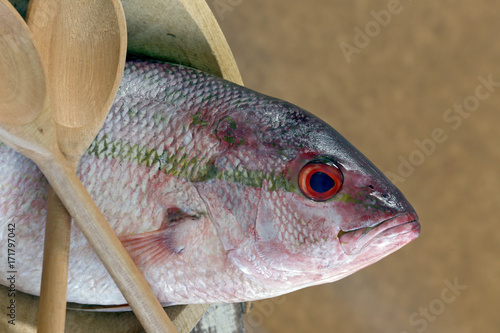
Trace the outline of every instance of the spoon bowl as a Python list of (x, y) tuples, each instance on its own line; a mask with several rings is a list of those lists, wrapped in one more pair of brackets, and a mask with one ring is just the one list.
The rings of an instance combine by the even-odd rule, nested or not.
[[(113, 101), (120, 83), (125, 62), (127, 42), (126, 37), (125, 17), (119, 0), (89, 0), (85, 1), (53, 0), (46, 1), (32, 0), (29, 5), (26, 20), (32, 32), (33, 39), (45, 67), (54, 120), (56, 124), (59, 145), (62, 151), (75, 166), (97, 134), (105, 120)], [(45, 16), (38, 13), (48, 12), (52, 10), (51, 14)]]
[[(3, 89), (0, 90), (0, 121), (5, 124), (20, 125), (28, 123), (34, 120), (41, 111), (45, 97), (45, 81), (41, 63), (39, 57), (33, 57), (30, 53), (34, 47), (31, 39), (16, 35), (16, 26), (17, 20), (15, 16), (9, 15), (2, 11), (0, 14), (0, 20), (5, 23), (0, 26), (0, 36), (2, 36), (0, 43), (2, 51), (2, 62), (0, 62), (0, 76), (3, 82)], [(20, 62), (27, 68), (23, 69), (17, 67)]]

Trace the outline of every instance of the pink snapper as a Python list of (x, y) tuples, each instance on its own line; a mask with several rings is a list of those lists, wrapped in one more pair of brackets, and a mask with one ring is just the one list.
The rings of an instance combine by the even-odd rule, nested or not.
[[(276, 296), (306, 287), (336, 281), (381, 259), (418, 237), (420, 230), (417, 214), (398, 189), (364, 156), (328, 124), (296, 106), (261, 94), (193, 69), (171, 64), (134, 59), (127, 62), (123, 79), (109, 116), (97, 137), (79, 164), (78, 175), (162, 303), (177, 304), (250, 301)], [(0, 227), (1, 261), (6, 264), (9, 230), (15, 234), (15, 252), (16, 288), (37, 296), (40, 290), (43, 244), (48, 184), (35, 165), (4, 145), (0, 145)], [(107, 305), (124, 304), (125, 300), (78, 228), (73, 225), (72, 232), (68, 287), (68, 302)], [(8, 274), (1, 274), (0, 283), (8, 286)]]

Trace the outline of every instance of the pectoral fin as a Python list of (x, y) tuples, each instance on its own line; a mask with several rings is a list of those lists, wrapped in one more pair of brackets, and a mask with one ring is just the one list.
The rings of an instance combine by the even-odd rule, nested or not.
[(196, 237), (193, 237), (193, 232), (201, 215), (192, 215), (185, 212), (178, 208), (169, 208), (166, 213), (166, 217), (160, 228), (154, 231), (138, 234), (118, 237), (135, 262), (138, 266), (145, 265), (155, 265), (160, 264), (165, 260), (174, 255), (181, 255), (186, 247), (195, 245)]

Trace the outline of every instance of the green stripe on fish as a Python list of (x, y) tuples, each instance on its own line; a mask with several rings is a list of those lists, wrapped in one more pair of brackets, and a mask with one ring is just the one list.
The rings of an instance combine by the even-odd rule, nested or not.
[(195, 157), (190, 158), (185, 154), (170, 154), (166, 151), (160, 152), (154, 148), (148, 149), (142, 146), (119, 140), (111, 140), (106, 135), (99, 139), (94, 141), (87, 151), (88, 155), (100, 158), (110, 158), (136, 162), (140, 165), (148, 167), (153, 167), (156, 165), (158, 169), (169, 175), (185, 178), (193, 182), (197, 182), (206, 181), (210, 179), (218, 179), (234, 183), (238, 183), (252, 187), (262, 188), (264, 181), (268, 181), (266, 189), (273, 191), (280, 189), (291, 192), (298, 192), (298, 188), (281, 174), (267, 173), (257, 170), (249, 170), (241, 167), (237, 170), (219, 170), (212, 159), (208, 160), (204, 157), (199, 158)]

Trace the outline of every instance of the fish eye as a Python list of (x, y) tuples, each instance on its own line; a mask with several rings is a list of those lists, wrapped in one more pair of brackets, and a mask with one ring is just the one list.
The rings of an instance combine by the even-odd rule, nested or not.
[(305, 165), (300, 172), (298, 179), (299, 187), (303, 194), (308, 198), (315, 201), (325, 201), (333, 197), (341, 189), (343, 182), (343, 176), (341, 171), (333, 165), (321, 162), (312, 162)]

